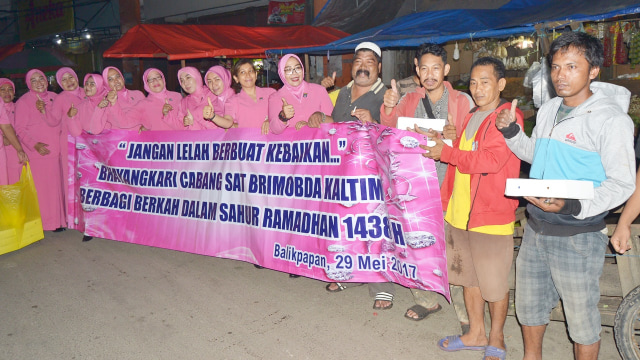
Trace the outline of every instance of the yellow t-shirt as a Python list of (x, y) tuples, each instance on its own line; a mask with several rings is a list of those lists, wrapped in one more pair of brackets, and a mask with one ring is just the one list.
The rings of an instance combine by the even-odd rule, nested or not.
[[(447, 209), (445, 219), (450, 225), (460, 229), (466, 230), (469, 219), (469, 215), (471, 210), (471, 186), (470, 182), (471, 178), (470, 174), (463, 174), (456, 168), (455, 176), (452, 194)], [(502, 225), (488, 225), (467, 229), (470, 231), (493, 235), (512, 235), (514, 231), (514, 222)], [(476, 133), (471, 139), (467, 140), (466, 131), (461, 135), (459, 149), (463, 151), (475, 151), (474, 144)]]
[(338, 96), (340, 92), (340, 89), (339, 89), (329, 92), (329, 96), (333, 105), (335, 106), (337, 99)]

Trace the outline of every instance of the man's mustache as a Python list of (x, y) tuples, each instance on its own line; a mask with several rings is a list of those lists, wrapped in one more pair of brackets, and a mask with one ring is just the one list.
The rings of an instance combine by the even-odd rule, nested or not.
[(368, 70), (364, 69), (359, 69), (361, 70), (357, 70), (356, 75), (356, 77), (362, 74), (367, 75), (365, 76), (370, 77), (370, 72)]

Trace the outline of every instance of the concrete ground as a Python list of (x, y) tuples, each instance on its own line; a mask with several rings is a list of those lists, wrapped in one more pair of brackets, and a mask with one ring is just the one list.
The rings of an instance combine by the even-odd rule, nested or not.
[[(334, 294), (325, 291), (323, 282), (306, 278), (290, 279), (286, 274), (265, 269), (257, 270), (252, 264), (101, 239), (83, 243), (77, 230), (60, 233), (45, 232), (45, 239), (20, 250), (0, 256), (0, 359), (362, 359), (428, 359), (439, 360), (482, 359), (482, 352), (445, 353), (437, 348), (437, 339), (460, 332), (453, 308), (443, 300), (444, 310), (420, 322), (409, 321), (403, 317), (405, 310), (413, 304), (410, 291), (399, 286), (393, 308), (386, 311), (374, 311), (365, 285)], [(573, 359), (571, 345), (563, 322), (551, 322), (544, 340), (544, 359)], [(523, 349), (520, 328), (515, 318), (509, 316), (505, 328), (508, 359), (522, 359)], [(603, 327), (601, 359), (620, 359), (613, 340), (612, 327)]]

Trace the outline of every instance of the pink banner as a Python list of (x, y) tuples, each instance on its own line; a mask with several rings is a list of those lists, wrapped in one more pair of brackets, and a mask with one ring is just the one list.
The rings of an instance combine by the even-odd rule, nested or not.
[(320, 129), (288, 130), (279, 135), (261, 135), (259, 129), (232, 129), (228, 131), (205, 131), (143, 132), (113, 131), (96, 136), (85, 134), (70, 141), (70, 166), (75, 167), (76, 179), (69, 186), (69, 223), (89, 235), (115, 240), (250, 262), (273, 269), (326, 281), (393, 282), (409, 287), (436, 291), (448, 297), (443, 219), (437, 178), (433, 161), (420, 156), (419, 142), (426, 142), (420, 135), (383, 126), (347, 123), (323, 125)]

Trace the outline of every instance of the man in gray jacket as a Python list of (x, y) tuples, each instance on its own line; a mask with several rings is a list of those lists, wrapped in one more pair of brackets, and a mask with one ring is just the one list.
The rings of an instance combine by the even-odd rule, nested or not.
[(603, 267), (605, 250), (608, 240), (604, 218), (609, 210), (623, 203), (635, 189), (635, 162), (633, 146), (633, 123), (627, 114), (630, 98), (629, 91), (619, 86), (592, 81), (598, 74), (603, 61), (603, 46), (598, 40), (584, 33), (569, 32), (558, 37), (551, 45), (548, 59), (551, 70), (551, 79), (558, 96), (544, 104), (539, 110), (535, 127), (530, 138), (515, 124), (513, 114), (508, 111), (500, 112), (495, 124), (502, 132), (510, 149), (522, 160), (531, 163), (530, 177), (540, 179), (586, 180), (594, 184), (594, 198), (586, 200), (527, 197), (529, 218), (516, 263), (516, 311), (523, 330), (525, 359), (542, 359), (542, 341), (551, 310), (561, 298), (576, 359), (598, 359), (601, 325), (600, 315), (597, 305), (600, 299), (599, 280)]

